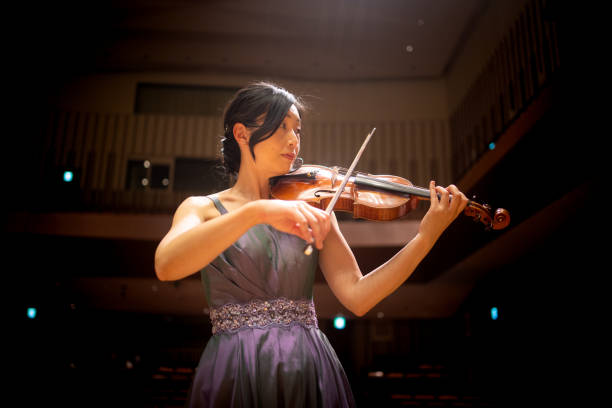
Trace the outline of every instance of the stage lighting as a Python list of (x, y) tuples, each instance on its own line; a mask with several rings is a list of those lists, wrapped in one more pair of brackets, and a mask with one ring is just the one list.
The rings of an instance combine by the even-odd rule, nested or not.
[(37, 313), (37, 309), (33, 307), (29, 307), (27, 310), (27, 314), (28, 318), (33, 319), (35, 318)]
[(67, 183), (72, 181), (74, 177), (74, 175), (72, 171), (66, 170), (63, 174), (63, 178), (64, 182), (68, 182)]
[(496, 145), (494, 144), (496, 143), (492, 142), (488, 144), (490, 145), (488, 146), (490, 150), (494, 150)]
[(493, 320), (497, 320), (498, 318), (498, 308), (496, 307), (492, 307), (490, 311), (492, 321)]
[(334, 319), (333, 323), (335, 328), (340, 330), (345, 328), (346, 324), (346, 319), (341, 315), (337, 315)]

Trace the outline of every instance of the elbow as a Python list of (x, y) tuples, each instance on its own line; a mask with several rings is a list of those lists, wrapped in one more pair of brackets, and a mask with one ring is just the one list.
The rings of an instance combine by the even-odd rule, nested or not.
[(173, 267), (171, 264), (171, 258), (169, 258), (167, 252), (162, 248), (160, 244), (156, 250), (154, 257), (154, 266), (156, 277), (161, 281), (173, 281), (178, 279), (173, 277)]
[(352, 309), (350, 311), (358, 317), (362, 317), (370, 310), (362, 307), (356, 307)]
[(155, 259), (154, 266), (156, 277), (161, 281), (171, 281), (170, 272), (169, 274), (167, 262), (163, 262), (160, 257), (155, 256)]
[(352, 313), (358, 317), (362, 317), (371, 309), (363, 302), (355, 302), (349, 307), (347, 307)]
[(155, 263), (155, 273), (158, 280), (163, 281), (169, 281), (168, 276), (165, 270), (156, 262)]

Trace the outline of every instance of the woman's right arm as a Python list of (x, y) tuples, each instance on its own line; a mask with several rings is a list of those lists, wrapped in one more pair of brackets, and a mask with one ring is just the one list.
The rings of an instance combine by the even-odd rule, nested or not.
[(210, 199), (202, 197), (189, 197), (181, 203), (174, 215), (172, 225), (169, 231), (160, 242), (155, 253), (155, 269), (158, 279), (165, 281), (172, 281), (181, 279), (195, 273), (208, 264), (246, 232), (250, 228), (260, 222), (258, 212), (253, 202), (243, 206), (222, 216), (212, 217), (207, 216), (215, 211), (214, 205)]
[(216, 210), (211, 200), (203, 197), (189, 197), (178, 207), (170, 230), (158, 245), (155, 255), (155, 269), (157, 277), (164, 282), (182, 279), (200, 270), (236, 241), (250, 228), (261, 223), (266, 223), (281, 231), (296, 235), (307, 242), (314, 242), (317, 248), (321, 249), (325, 238), (330, 228), (330, 216), (324, 211), (314, 207), (303, 201), (263, 200), (252, 201), (221, 216), (216, 216)]

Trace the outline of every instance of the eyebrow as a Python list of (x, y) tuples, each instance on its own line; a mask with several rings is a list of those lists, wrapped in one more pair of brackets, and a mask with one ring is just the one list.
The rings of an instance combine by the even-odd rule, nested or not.
[(297, 117), (291, 113), (288, 112), (285, 117), (286, 119), (287, 117), (291, 119), (297, 120), (298, 124), (301, 125), (301, 119)]

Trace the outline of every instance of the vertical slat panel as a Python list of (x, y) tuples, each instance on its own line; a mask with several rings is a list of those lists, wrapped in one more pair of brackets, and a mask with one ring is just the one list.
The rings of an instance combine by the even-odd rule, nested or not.
[(405, 178), (410, 179), (409, 169), (410, 153), (408, 149), (408, 144), (406, 128), (406, 120), (399, 121), (398, 129), (399, 149), (399, 157), (398, 157), (400, 168), (398, 175), (399, 175)]
[(441, 143), (440, 150), (440, 161), (441, 175), (446, 184), (450, 184), (452, 182), (452, 178), (450, 169), (451, 167), (450, 146), (449, 131), (448, 132), (449, 125), (448, 121), (443, 120), (439, 120), (439, 127)]
[(93, 181), (94, 159), (92, 152), (93, 141), (98, 125), (99, 119), (98, 114), (92, 113), (88, 115), (89, 119), (83, 137), (81, 149), (80, 166), (83, 176), (81, 180), (81, 187), (84, 189), (90, 189)]
[(110, 188), (114, 191), (121, 190), (122, 186), (120, 180), (122, 163), (124, 158), (124, 150), (126, 143), (126, 133), (127, 115), (123, 114), (117, 114), (115, 129), (116, 134), (114, 140), (113, 152), (115, 155), (115, 167), (113, 170), (112, 179)]
[(542, 19), (540, 6), (539, 2), (536, 0), (533, 3), (534, 23), (535, 27), (534, 33), (536, 48), (536, 57), (538, 62), (537, 66), (538, 70), (538, 82), (541, 86), (545, 81), (546, 76), (544, 64), (543, 42), (542, 35)]
[(400, 141), (398, 135), (398, 126), (397, 122), (391, 122), (389, 125), (389, 134), (390, 138), (389, 151), (389, 173), (395, 175), (401, 176), (402, 172), (400, 168), (399, 159), (401, 152)]
[(139, 140), (142, 138), (142, 132), (144, 120), (145, 115), (140, 114), (134, 116), (133, 126), (132, 126), (130, 135), (128, 141), (129, 139), (128, 147), (127, 151), (128, 155), (135, 155), (138, 151)]
[(106, 128), (104, 141), (101, 149), (100, 164), (98, 171), (99, 177), (98, 184), (98, 188), (104, 190), (109, 188), (112, 178), (112, 173), (115, 159), (112, 151), (115, 143), (117, 115), (115, 114), (108, 114), (106, 117)]
[(167, 138), (168, 115), (158, 115), (154, 116), (154, 120), (155, 119), (153, 128), (150, 133), (151, 135), (150, 145), (151, 153), (151, 157), (160, 157), (166, 154), (164, 150), (164, 142)]
[(94, 164), (92, 185), (91, 189), (102, 189), (103, 184), (102, 181), (104, 175), (103, 168), (103, 154), (109, 133), (108, 131), (109, 119), (110, 114), (103, 114), (101, 116), (93, 143), (92, 154), (94, 158)]
[(517, 45), (519, 56), (520, 72), (519, 76), (521, 88), (521, 106), (525, 105), (529, 99), (530, 92), (528, 78), (528, 61), (527, 46), (525, 34), (525, 13), (523, 9), (518, 18), (517, 41)]
[[(77, 168), (81, 170), (81, 174), (83, 177), (83, 169), (82, 164), (84, 152), (83, 147), (86, 133), (90, 122), (93, 115), (89, 113), (82, 113), (79, 118), (75, 132), (75, 136), (72, 144), (72, 148), (75, 152), (73, 165)], [(82, 179), (81, 182), (82, 185)]]
[(311, 122), (306, 126), (305, 124), (302, 128), (302, 136), (300, 142), (300, 150), (299, 157), (303, 158), (304, 164), (308, 164), (312, 163), (311, 154), (313, 142), (312, 135), (317, 132), (319, 124), (318, 122)]
[(207, 123), (208, 121), (206, 140), (207, 138), (207, 149), (205, 155), (209, 157), (216, 157), (218, 154), (218, 139), (219, 141), (218, 135), (220, 127), (220, 123), (214, 118), (210, 117), (211, 118), (207, 118)]
[(418, 158), (417, 145), (417, 134), (416, 123), (413, 119), (409, 123), (408, 131), (409, 141), (408, 145), (410, 148), (410, 179), (413, 183), (417, 184), (419, 181)]
[(135, 136), (138, 130), (138, 120), (143, 115), (128, 115), (124, 124), (125, 134), (124, 132), (125, 141), (121, 156), (122, 160), (120, 161), (121, 169), (119, 179), (120, 185), (121, 190), (124, 190), (126, 181), (127, 173), (127, 162), (134, 149), (133, 146), (135, 140)]
[(204, 140), (206, 133), (206, 122), (204, 118), (198, 117), (197, 120), (196, 134), (195, 135), (196, 147), (194, 151), (194, 156), (201, 156), (205, 155), (205, 145)]
[(377, 149), (375, 151), (376, 155), (375, 160), (377, 164), (377, 174), (385, 174), (389, 173), (388, 167), (387, 154), (387, 148), (389, 141), (386, 124), (383, 123), (379, 123), (377, 132), (380, 131), (378, 142), (376, 145)]
[(522, 35), (523, 45), (522, 49), (525, 63), (525, 78), (527, 93), (526, 98), (529, 102), (533, 97), (535, 93), (535, 88), (533, 83), (532, 70), (532, 63), (531, 59), (532, 51), (532, 45), (529, 21), (528, 7), (525, 7), (522, 11), (521, 15), (522, 27)]
[(175, 141), (178, 136), (176, 129), (177, 123), (179, 116), (175, 115), (169, 115), (167, 118), (167, 122), (166, 127), (164, 131), (162, 145), (162, 151), (160, 156), (175, 157)]
[(514, 118), (519, 110), (520, 105), (519, 80), (519, 68), (517, 56), (516, 29), (516, 23), (510, 29), (510, 75), (510, 90), (512, 114), (511, 118)]

